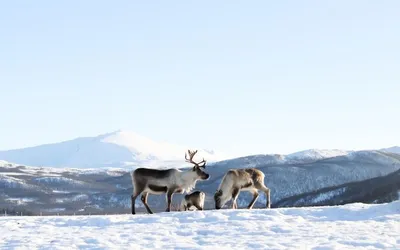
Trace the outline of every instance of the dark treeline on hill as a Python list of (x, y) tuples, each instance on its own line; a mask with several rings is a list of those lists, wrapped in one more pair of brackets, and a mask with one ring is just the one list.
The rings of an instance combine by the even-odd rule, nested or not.
[[(210, 179), (206, 181), (199, 181), (194, 189), (206, 192), (205, 209), (214, 209), (214, 203), (213, 196), (224, 174), (231, 168), (237, 168), (256, 167), (265, 173), (265, 183), (271, 190), (272, 208), (281, 207), (336, 205), (356, 202), (375, 203), (388, 202), (399, 199), (400, 183), (400, 155), (376, 151), (363, 151), (347, 156), (342, 156), (293, 164), (277, 164), (271, 155), (260, 155), (244, 157), (210, 164), (205, 169), (210, 175)], [(0, 166), (0, 208), (11, 210), (8, 214), (21, 212), (25, 215), (32, 214), (36, 215), (109, 214), (125, 214), (130, 213), (130, 197), (132, 193), (132, 184), (129, 171), (122, 170), (90, 171), (37, 168), (9, 164)], [(165, 211), (166, 205), (165, 195), (149, 195), (148, 203), (155, 213)], [(239, 208), (246, 207), (252, 197), (249, 193), (241, 192), (238, 201)], [(266, 202), (264, 193), (260, 194), (254, 208), (263, 208)], [(182, 195), (176, 193), (173, 197), (173, 203), (176, 210), (182, 199)], [(139, 198), (136, 204), (138, 214), (145, 211)], [(225, 208), (231, 206), (229, 202)]]

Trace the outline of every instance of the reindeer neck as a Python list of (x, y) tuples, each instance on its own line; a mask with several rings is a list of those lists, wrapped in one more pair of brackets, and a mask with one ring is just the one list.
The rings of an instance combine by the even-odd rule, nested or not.
[(197, 173), (190, 168), (191, 169), (182, 172), (181, 174), (181, 178), (188, 181), (191, 180), (189, 181), (194, 181), (199, 178), (198, 177)]
[(188, 193), (195, 187), (196, 183), (199, 178), (195, 171), (193, 171), (190, 169), (189, 171), (185, 171), (181, 172), (180, 184), (186, 193)]

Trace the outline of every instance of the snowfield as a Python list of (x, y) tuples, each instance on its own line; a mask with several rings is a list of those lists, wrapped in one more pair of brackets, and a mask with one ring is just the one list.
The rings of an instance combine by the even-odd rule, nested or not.
[(342, 206), (301, 208), (260, 209), (218, 210), (162, 213), (151, 215), (146, 214), (128, 215), (81, 216), (5, 217), (0, 217), (0, 249), (160, 249), (400, 249), (400, 200), (389, 204), (369, 205), (359, 203)]

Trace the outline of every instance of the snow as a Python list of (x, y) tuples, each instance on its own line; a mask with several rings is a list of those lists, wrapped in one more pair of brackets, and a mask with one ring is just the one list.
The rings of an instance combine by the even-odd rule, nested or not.
[(219, 210), (160, 213), (151, 215), (146, 214), (128, 215), (65, 216), (0, 217), (0, 236), (0, 248), (5, 249), (153, 249), (307, 249), (400, 249), (400, 201), (391, 203), (366, 205), (359, 203), (342, 206), (298, 208)]
[(5, 167), (6, 169), (6, 167), (10, 168), (13, 167), (13, 164), (10, 163), (6, 161), (2, 160), (0, 160), (0, 165), (1, 167)]
[(330, 199), (343, 193), (347, 190), (346, 189), (344, 186), (343, 188), (341, 188), (327, 192), (323, 193), (320, 194), (313, 199), (313, 203), (314, 201), (315, 203), (324, 201)]
[[(46, 167), (55, 173), (57, 171), (51, 168), (63, 168), (71, 172), (75, 172), (79, 169), (85, 169), (87, 175), (96, 171), (107, 171), (114, 168), (133, 169), (138, 167), (159, 168), (184, 167), (189, 167), (192, 165), (185, 163), (184, 154), (189, 149), (197, 149), (198, 151), (195, 160), (200, 160), (204, 157), (210, 164), (236, 158), (237, 157), (246, 158), (247, 156), (239, 155), (235, 155), (224, 152), (200, 148), (196, 145), (178, 145), (168, 142), (154, 140), (131, 131), (118, 130), (114, 132), (91, 137), (82, 137), (62, 142), (42, 145), (33, 147), (3, 151), (0, 151), (0, 166), (7, 167), (16, 167), (17, 165), (8, 163), (7, 161), (25, 165)], [(340, 156), (347, 156), (354, 151), (335, 149), (309, 149), (286, 155), (271, 154), (269, 158), (261, 155), (260, 160), (264, 160), (263, 164), (293, 164), (309, 162)], [(398, 146), (382, 150), (388, 152), (400, 152)]]
[(56, 198), (55, 201), (57, 203), (63, 203), (71, 201), (77, 201), (86, 200), (88, 199), (88, 195), (84, 194), (81, 194), (77, 195), (73, 196), (75, 197), (65, 198)]
[(74, 180), (69, 178), (63, 177), (57, 177), (51, 176), (53, 177), (42, 177), (34, 178), (34, 180), (40, 183), (58, 183), (67, 184), (75, 186), (85, 185), (85, 183), (83, 182)]
[(5, 200), (9, 201), (13, 203), (15, 203), (19, 205), (23, 205), (30, 202), (33, 202), (37, 199), (29, 198), (6, 198)]
[(71, 192), (68, 191), (60, 190), (52, 190), (53, 193), (67, 194)]
[(52, 208), (50, 209), (46, 209), (43, 211), (52, 212), (61, 212), (65, 211), (65, 208)]
[[(43, 145), (27, 148), (4, 151), (0, 151), (0, 160), (5, 160), (24, 165), (63, 168), (83, 168), (87, 169), (110, 168), (121, 168), (128, 169), (140, 167), (161, 168), (190, 166), (190, 164), (185, 163), (184, 154), (189, 149), (194, 149), (199, 150), (194, 160), (199, 161), (204, 157), (209, 163), (232, 159), (240, 156), (223, 152), (200, 148), (196, 145), (179, 145), (168, 142), (154, 140), (131, 131), (118, 130), (114, 132), (92, 137), (82, 137), (67, 141)], [(271, 163), (285, 164), (319, 160), (339, 156), (347, 155), (350, 151), (335, 149), (310, 149), (286, 155), (271, 155)], [(0, 166), (8, 163), (0, 161)], [(246, 157), (241, 154), (240, 157)]]
[(4, 175), (19, 176), (31, 176), (31, 174), (24, 173), (12, 172), (0, 172), (0, 175)]
[[(174, 159), (178, 160), (182, 160), (185, 152), (191, 148), (160, 141), (160, 142), (152, 140), (148, 138), (133, 132), (129, 131), (123, 131), (119, 130), (106, 136), (102, 141), (103, 142), (115, 144), (121, 146), (128, 148), (131, 152), (136, 153), (136, 157), (142, 160), (156, 159), (165, 160), (170, 160)], [(211, 160), (216, 160), (220, 158), (213, 154), (208, 153), (210, 152), (199, 148), (198, 155), (204, 155)]]
[(313, 160), (317, 160), (335, 157), (339, 156), (343, 156), (348, 154), (352, 151), (341, 150), (337, 149), (311, 149), (307, 150), (301, 151), (294, 153), (285, 156), (286, 161), (300, 160), (304, 160), (308, 159)]
[[(184, 154), (188, 149), (199, 150), (194, 160), (199, 160), (203, 157), (209, 162), (213, 162), (225, 159), (232, 158), (232, 156), (212, 150), (199, 148), (195, 145), (188, 146), (184, 145), (177, 145), (167, 142), (157, 141), (130, 131), (125, 131), (119, 130), (114, 132), (92, 137), (82, 137), (62, 142), (42, 145), (33, 147), (3, 151), (0, 151), (0, 159), (26, 165), (49, 167), (76, 168), (85, 168), (132, 167), (152, 165), (156, 167), (162, 167), (165, 162), (177, 162), (181, 164), (185, 164)], [(6, 162), (0, 162), (0, 165), (4, 163)]]
[(25, 183), (24, 180), (23, 180), (9, 176), (5, 175), (0, 175), (0, 187), (5, 188), (17, 188), (15, 187), (27, 188), (32, 187), (32, 186)]

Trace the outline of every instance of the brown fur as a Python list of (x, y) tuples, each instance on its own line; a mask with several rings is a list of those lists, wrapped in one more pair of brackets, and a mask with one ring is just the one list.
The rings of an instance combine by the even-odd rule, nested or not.
[(214, 196), (216, 210), (223, 207), (228, 200), (233, 199), (232, 208), (235, 209), (237, 208), (237, 203), (236, 201), (238, 196), (241, 191), (247, 191), (253, 193), (253, 199), (249, 204), (247, 208), (251, 210), (259, 195), (258, 192), (259, 190), (263, 191), (266, 195), (267, 202), (265, 207), (270, 208), (270, 189), (265, 186), (264, 181), (265, 176), (263, 172), (255, 168), (248, 168), (244, 169), (232, 169), (227, 172), (224, 176), (219, 187)]
[(200, 191), (195, 191), (195, 192), (185, 195), (182, 201), (182, 202), (181, 206), (183, 211), (185, 211), (189, 210), (190, 207), (193, 206), (197, 208), (197, 210), (202, 210), (204, 209), (204, 205), (205, 193)]

